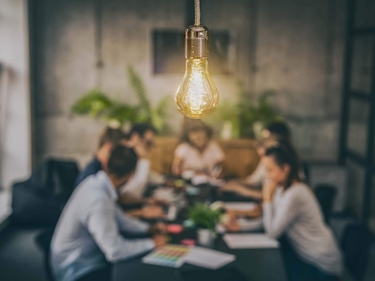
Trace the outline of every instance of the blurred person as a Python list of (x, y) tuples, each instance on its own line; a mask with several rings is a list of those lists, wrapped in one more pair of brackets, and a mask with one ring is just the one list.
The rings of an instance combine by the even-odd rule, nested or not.
[(266, 178), (265, 166), (262, 160), (266, 149), (273, 146), (279, 142), (286, 142), (291, 143), (291, 133), (289, 128), (286, 123), (280, 122), (274, 122), (265, 127), (261, 132), (262, 138), (261, 140), (257, 141), (256, 147), (256, 151), (260, 159), (256, 168), (254, 172), (243, 180), (237, 181), (230, 181), (221, 187), (221, 191), (238, 193), (242, 196), (252, 198), (258, 200), (262, 199), (262, 194), (261, 190)]
[(217, 169), (221, 170), (221, 165), (223, 162), (225, 157), (224, 153), (218, 144), (212, 140), (212, 129), (200, 120), (194, 120), (185, 120), (185, 123), (181, 140), (174, 153), (174, 157), (172, 165), (172, 172), (176, 175), (181, 175), (186, 171), (191, 171), (196, 174), (203, 174), (215, 177), (219, 177), (219, 173), (215, 173)]
[(99, 145), (97, 152), (92, 160), (84, 169), (77, 178), (75, 187), (87, 177), (96, 173), (106, 167), (109, 157), (113, 147), (120, 143), (134, 148), (138, 156), (138, 160), (136, 170), (134, 174), (127, 184), (122, 190), (123, 191), (136, 197), (140, 197), (143, 190), (146, 185), (150, 168), (150, 151), (153, 145), (156, 131), (151, 125), (144, 123), (134, 124), (131, 130), (128, 139), (121, 129), (114, 129), (107, 126), (100, 136)]
[(284, 236), (291, 250), (286, 252), (285, 256), (287, 269), (290, 280), (312, 280), (316, 281), (323, 280), (338, 280), (342, 272), (342, 259), (341, 254), (331, 231), (326, 225), (318, 203), (311, 189), (304, 183), (302, 183), (299, 177), (299, 167), (297, 155), (295, 151), (288, 141), (283, 144), (266, 150), (263, 162), (266, 168), (266, 173), (268, 180), (263, 189), (263, 224), (267, 235), (273, 238), (280, 238)]
[[(126, 185), (121, 188), (121, 195), (119, 199), (120, 203), (126, 206), (130, 205), (131, 206), (147, 203), (157, 203), (157, 201), (150, 199), (144, 199), (140, 198), (147, 183), (148, 176), (150, 167), (149, 154), (154, 142), (155, 130), (151, 125), (145, 124), (135, 124), (131, 130), (128, 139), (121, 129), (106, 127), (100, 136), (98, 149), (93, 158), (78, 176), (76, 181), (75, 186), (79, 185), (83, 181), (89, 176), (94, 174), (106, 168), (109, 157), (113, 147), (121, 143), (133, 147), (138, 155), (138, 160), (135, 172), (129, 180)], [(163, 210), (157, 206), (147, 206), (138, 210), (128, 211), (133, 216), (149, 218), (157, 218), (165, 216)]]
[(225, 184), (221, 187), (221, 191), (228, 192), (233, 192), (238, 194), (244, 197), (248, 197), (253, 199), (260, 200), (262, 199), (262, 194), (261, 189), (266, 179), (266, 175), (265, 166), (263, 162), (263, 159), (266, 149), (274, 146), (279, 143), (275, 138), (270, 138), (263, 140), (257, 142), (256, 147), (256, 151), (260, 159), (258, 164), (254, 172), (245, 179), (238, 181), (230, 181)]
[(144, 198), (143, 195), (148, 183), (159, 184), (166, 182), (163, 176), (151, 170), (150, 154), (155, 142), (156, 131), (154, 127), (147, 123), (139, 123), (134, 124), (125, 143), (126, 145), (134, 148), (138, 156), (138, 160), (134, 175), (129, 180), (127, 184), (120, 189), (120, 196), (119, 200), (120, 204), (127, 206), (143, 204), (148, 204), (139, 210), (133, 210), (128, 212), (130, 215), (145, 218), (162, 218), (165, 214), (163, 210), (159, 205), (166, 205), (166, 201), (149, 198)]
[(100, 135), (98, 148), (93, 158), (86, 166), (78, 176), (75, 183), (75, 187), (79, 185), (84, 179), (91, 175), (95, 174), (99, 171), (106, 167), (109, 158), (113, 147), (125, 140), (125, 135), (122, 130), (118, 128), (114, 128), (106, 127)]
[(289, 126), (284, 122), (273, 122), (268, 125), (264, 128), (263, 129), (261, 133), (261, 138), (264, 140), (270, 138), (274, 138), (278, 140), (290, 142), (291, 144), (291, 132)]
[[(76, 188), (63, 211), (54, 233), (51, 246), (51, 256), (52, 268), (57, 281), (94, 280), (110, 280), (110, 271), (108, 263), (130, 258), (166, 244), (166, 236), (160, 232), (164, 231), (163, 227), (150, 226), (138, 220), (130, 218), (123, 214), (116, 203), (118, 196), (118, 189), (126, 183), (135, 169), (137, 161), (137, 156), (133, 149), (118, 144), (112, 151), (107, 163), (105, 170), (90, 176)], [(153, 235), (152, 239), (147, 238), (127, 240), (120, 235), (120, 231), (143, 234), (148, 233)]]
[(134, 148), (139, 158), (137, 164), (134, 176), (129, 181), (121, 190), (121, 193), (124, 194), (131, 195), (137, 198), (141, 198), (143, 194), (145, 188), (148, 182), (150, 171), (150, 153), (153, 146), (154, 146), (156, 131), (152, 125), (145, 123), (137, 123), (139, 124), (134, 124), (129, 134), (128, 140), (126, 141), (126, 145)]

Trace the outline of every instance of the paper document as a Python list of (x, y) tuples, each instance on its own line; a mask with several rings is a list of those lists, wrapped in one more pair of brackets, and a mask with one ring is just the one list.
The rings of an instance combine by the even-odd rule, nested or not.
[(223, 238), (229, 248), (234, 249), (257, 248), (277, 248), (279, 245), (278, 241), (267, 236), (263, 234), (227, 234)]
[(201, 247), (192, 247), (189, 253), (185, 257), (185, 262), (198, 266), (207, 268), (212, 269), (217, 269), (235, 260), (237, 258), (233, 255), (229, 254), (209, 249)]
[(176, 198), (172, 189), (167, 187), (160, 187), (156, 189), (153, 194), (153, 198), (156, 199), (163, 200), (169, 202), (169, 203), (175, 201), (176, 199)]
[(224, 208), (228, 210), (245, 211), (250, 211), (254, 210), (257, 206), (259, 204), (254, 203), (234, 202), (224, 202)]

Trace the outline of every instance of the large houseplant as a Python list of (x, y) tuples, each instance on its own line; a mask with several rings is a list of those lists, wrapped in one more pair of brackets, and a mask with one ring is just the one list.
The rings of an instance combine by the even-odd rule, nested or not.
[(243, 137), (241, 138), (257, 137), (261, 129), (270, 123), (277, 121), (285, 121), (282, 117), (271, 104), (271, 99), (275, 92), (271, 90), (266, 90), (258, 95), (254, 95), (243, 87), (239, 85), (239, 91), (237, 95), (237, 99), (234, 101), (223, 100), (214, 114), (210, 117), (206, 119), (207, 123), (215, 127), (216, 130), (221, 131), (222, 137), (227, 138), (227, 133), (222, 131), (227, 129), (231, 130), (230, 134), (232, 138)]
[(280, 121), (284, 120), (280, 114), (272, 107), (271, 103), (271, 99), (275, 92), (271, 90), (267, 90), (261, 93), (260, 94), (257, 99), (249, 92), (243, 90), (241, 94), (241, 99), (237, 106), (239, 114), (238, 116), (239, 120), (240, 135), (243, 137), (259, 137), (260, 130), (265, 126), (273, 122)]
[(130, 66), (127, 69), (127, 74), (131, 89), (138, 99), (138, 103), (134, 105), (122, 102), (118, 99), (110, 97), (103, 92), (97, 89), (91, 90), (83, 96), (78, 99), (71, 107), (71, 113), (78, 115), (87, 115), (91, 117), (100, 119), (111, 126), (117, 127), (125, 125), (127, 123), (146, 122), (150, 123), (162, 134), (168, 134), (170, 129), (166, 121), (167, 119), (167, 109), (170, 104), (170, 98), (168, 97), (161, 99), (156, 106), (152, 107), (146, 88), (140, 75)]

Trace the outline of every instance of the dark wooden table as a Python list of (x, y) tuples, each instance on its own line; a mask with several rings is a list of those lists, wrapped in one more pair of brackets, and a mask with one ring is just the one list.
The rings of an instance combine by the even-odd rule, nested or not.
[[(273, 248), (265, 249), (239, 249), (233, 250), (228, 248), (222, 237), (218, 237), (213, 248), (216, 250), (232, 254), (236, 256), (236, 260), (225, 267), (234, 267), (245, 275), (249, 281), (287, 281), (281, 250)], [(183, 281), (181, 272), (185, 271), (203, 269), (186, 263), (181, 268), (172, 268), (141, 263), (144, 255), (130, 260), (117, 263), (112, 266), (112, 280), (117, 281), (170, 281)], [(172, 237), (172, 243), (177, 244), (184, 238), (196, 238), (196, 232), (191, 229)], [(190, 198), (189, 205), (196, 201), (201, 201), (203, 197), (207, 198), (212, 193), (210, 188), (203, 189), (199, 198)], [(232, 197), (230, 201), (234, 199)]]
[[(236, 260), (230, 264), (226, 265), (226, 267), (235, 267), (245, 275), (249, 281), (287, 281), (285, 270), (281, 253), (279, 249), (248, 249), (232, 250), (228, 248), (223, 240), (219, 238), (215, 247), (215, 249), (232, 254), (236, 255)], [(147, 264), (143, 264), (141, 260), (142, 256), (134, 259), (114, 264), (112, 268), (112, 280), (117, 281), (152, 281), (184, 281), (181, 275), (181, 271), (198, 269), (198, 267), (187, 264), (185, 264), (180, 268), (173, 268), (158, 266)]]

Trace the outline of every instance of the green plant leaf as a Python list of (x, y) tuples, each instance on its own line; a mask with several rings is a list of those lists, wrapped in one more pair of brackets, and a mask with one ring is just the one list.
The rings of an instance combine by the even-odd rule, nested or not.
[(86, 94), (77, 100), (72, 106), (70, 110), (73, 113), (79, 115), (89, 115), (93, 117), (97, 117), (101, 114), (105, 112), (106, 110), (112, 106), (112, 102), (105, 94), (98, 90), (95, 89), (90, 91)]
[(132, 66), (128, 66), (127, 71), (129, 82), (132, 88), (140, 103), (140, 107), (151, 117), (151, 107), (148, 95), (144, 84), (140, 75), (136, 72)]
[(136, 72), (132, 66), (127, 67), (127, 73), (130, 85), (134, 93), (138, 99), (138, 105), (132, 105), (121, 102), (117, 99), (112, 99), (99, 90), (95, 89), (90, 91), (79, 99), (71, 106), (70, 110), (73, 114), (80, 115), (88, 115), (94, 118), (100, 118), (106, 122), (109, 123), (115, 122), (121, 125), (127, 122), (135, 123), (140, 122), (151, 123), (159, 132), (166, 133), (171, 131), (167, 123), (167, 110), (170, 104), (170, 97), (165, 97), (160, 100), (155, 108), (152, 108), (145, 86), (140, 75)]
[(114, 120), (120, 123), (121, 125), (128, 121), (129, 122), (133, 123), (137, 121), (137, 109), (132, 106), (124, 104), (119, 103), (115, 103), (106, 113), (105, 119), (109, 122)]
[(194, 221), (195, 225), (200, 228), (204, 228), (212, 230), (215, 230), (216, 225), (219, 223), (222, 214), (221, 210), (213, 210), (208, 206), (202, 203), (198, 203), (189, 209), (188, 215), (191, 220)]

